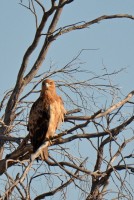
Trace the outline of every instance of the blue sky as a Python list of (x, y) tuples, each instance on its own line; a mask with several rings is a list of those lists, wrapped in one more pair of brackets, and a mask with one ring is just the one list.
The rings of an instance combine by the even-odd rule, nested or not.
[[(50, 49), (45, 62), (43, 64), (42, 68), (49, 66), (51, 61), (57, 66), (63, 66), (68, 62), (82, 49), (98, 49), (84, 52), (81, 56), (81, 61), (85, 63), (84, 68), (92, 71), (101, 72), (105, 65), (110, 73), (111, 72), (118, 69), (127, 68), (121, 74), (115, 77), (112, 81), (120, 86), (124, 95), (127, 95), (134, 87), (134, 37), (134, 20), (126, 19), (114, 19), (100, 22), (99, 24), (94, 25), (87, 29), (72, 32), (64, 35), (56, 40)], [(0, 77), (0, 100), (2, 97), (4, 92), (12, 88), (16, 81), (16, 77), (21, 64), (24, 53), (33, 40), (35, 29), (35, 22), (31, 13), (23, 7), (19, 5), (19, 0), (1, 0), (0, 13), (0, 52), (0, 66), (1, 70)], [(91, 0), (75, 0), (72, 4), (67, 6), (64, 11), (60, 20), (58, 27), (60, 27), (82, 21), (89, 21), (102, 15), (119, 14), (117, 13), (134, 15), (134, 1), (130, 0)], [(34, 56), (30, 62), (31, 64), (34, 59)], [(80, 79), (84, 79), (84, 77), (79, 77)], [(43, 1), (47, 4), (47, 0)], [(34, 55), (36, 58), (36, 51)]]
[[(45, 63), (49, 64), (51, 60), (58, 65), (62, 65), (67, 62), (83, 48), (98, 49), (97, 51), (91, 51), (83, 55), (82, 60), (87, 63), (85, 67), (90, 68), (90, 70), (94, 69), (99, 70), (103, 68), (103, 63), (108, 69), (110, 71), (124, 67), (128, 67), (126, 71), (120, 75), (117, 81), (126, 93), (133, 89), (134, 59), (133, 53), (134, 33), (134, 21), (127, 19), (115, 19), (104, 21), (85, 30), (77, 31), (65, 35), (58, 39), (51, 47)], [(6, 0), (1, 0), (0, 13), (1, 13), (0, 22), (1, 29), (0, 46), (0, 64), (2, 72), (0, 76), (0, 96), (6, 90), (12, 88), (16, 80), (16, 76), (20, 67), (24, 52), (31, 42), (33, 38), (35, 29), (35, 25), (33, 17), (26, 9), (19, 5), (19, 0), (10, 1)], [(75, 1), (65, 9), (58, 27), (62, 26), (80, 21), (87, 21), (105, 14), (126, 13), (134, 15), (134, 2), (130, 0), (123, 1), (121, 0), (115, 1), (101, 0), (103, 1), (84, 0), (84, 3), (80, 0)]]

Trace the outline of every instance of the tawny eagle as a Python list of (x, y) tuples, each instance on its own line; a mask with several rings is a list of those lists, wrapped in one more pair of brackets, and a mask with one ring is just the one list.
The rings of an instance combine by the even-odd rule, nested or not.
[[(30, 111), (28, 125), (28, 130), (30, 134), (31, 143), (33, 147), (33, 153), (35, 153), (40, 146), (44, 143), (46, 139), (50, 140), (50, 138), (54, 136), (55, 132), (58, 127), (62, 122), (64, 120), (64, 116), (66, 112), (61, 97), (57, 95), (54, 81), (49, 79), (47, 79), (42, 82), (42, 87), (41, 92), (39, 97), (33, 104)], [(47, 142), (47, 146), (41, 153), (41, 159), (43, 160), (47, 159), (48, 155), (48, 147), (50, 144), (50, 142)]]

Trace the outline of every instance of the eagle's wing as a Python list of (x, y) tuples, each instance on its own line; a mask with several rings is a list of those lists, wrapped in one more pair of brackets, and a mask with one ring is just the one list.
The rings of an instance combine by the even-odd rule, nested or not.
[(44, 108), (43, 104), (43, 100), (40, 98), (38, 98), (34, 103), (32, 106), (29, 117), (28, 129), (30, 134), (31, 141), (33, 148), (33, 152), (37, 152), (35, 151), (43, 144), (44, 140), (45, 140), (49, 125), (50, 115), (50, 110), (49, 106)]
[(64, 107), (64, 104), (62, 99), (59, 95), (58, 102), (59, 107), (58, 105), (59, 109), (58, 107), (59, 113), (58, 126), (59, 127), (64, 120), (65, 115), (67, 112)]
[(49, 138), (54, 136), (55, 134), (56, 129), (59, 127), (64, 120), (64, 116), (66, 112), (65, 108), (64, 107), (63, 102), (61, 98), (61, 97), (58, 96), (56, 97), (54, 102), (50, 104), (50, 115), (48, 127), (47, 133), (46, 137)]

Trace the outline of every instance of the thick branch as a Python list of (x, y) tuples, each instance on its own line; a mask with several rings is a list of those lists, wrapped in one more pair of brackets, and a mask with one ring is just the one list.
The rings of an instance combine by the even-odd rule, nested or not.
[(0, 135), (0, 139), (1, 141), (5, 141), (8, 142), (6, 141), (11, 142), (15, 142), (19, 144), (20, 144), (21, 140), (25, 138), (12, 137), (10, 136)]
[(37, 46), (39, 42), (41, 35), (41, 33), (49, 16), (47, 13), (44, 13), (44, 14), (41, 21), (40, 26), (38, 28), (36, 32), (35, 37), (32, 43), (27, 50), (23, 58), (22, 64), (18, 74), (17, 81), (15, 87), (9, 100), (6, 109), (5, 114), (5, 118), (4, 122), (8, 125), (12, 122), (13, 122), (15, 115), (14, 117), (14, 112), (13, 112), (16, 106), (19, 96), (23, 90), (24, 86), (29, 82), (24, 82), (23, 78), (25, 71), (27, 67), (28, 61), (30, 56)]

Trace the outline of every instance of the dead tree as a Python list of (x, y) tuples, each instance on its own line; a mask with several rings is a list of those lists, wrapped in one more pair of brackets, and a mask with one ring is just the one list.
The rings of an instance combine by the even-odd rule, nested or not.
[[(50, 7), (46, 9), (44, 1), (34, 0), (29, 0), (25, 1), (21, 0), (19, 4), (32, 13), (35, 20), (36, 31), (32, 42), (24, 54), (15, 85), (13, 89), (5, 94), (0, 104), (1, 117), (0, 120), (0, 170), (1, 180), (0, 199), (46, 199), (53, 196), (57, 199), (59, 193), (63, 200), (68, 198), (71, 194), (76, 193), (75, 199), (100, 200), (107, 198), (111, 199), (111, 195), (116, 199), (133, 199), (133, 192), (132, 181), (134, 169), (134, 162), (133, 164), (134, 152), (133, 144), (134, 137), (132, 124), (134, 120), (133, 107), (134, 102), (133, 100), (134, 90), (122, 97), (118, 87), (109, 84), (109, 78), (117, 74), (121, 71), (115, 71), (111, 73), (97, 74), (82, 70), (78, 59), (84, 49), (69, 62), (64, 66), (57, 68), (51, 66), (40, 74), (39, 70), (45, 62), (47, 54), (52, 43), (66, 33), (78, 30), (84, 29), (102, 21), (118, 18), (127, 18), (134, 21), (134, 16), (127, 14), (104, 15), (90, 21), (66, 25), (63, 27), (58, 27), (58, 22), (65, 7), (73, 5), (73, 0), (53, 0), (49, 1)], [(39, 161), (39, 163), (31, 159), (32, 147), (29, 140), (29, 136), (26, 128), (29, 110), (40, 90), (40, 84), (44, 79), (49, 77), (55, 79), (59, 91), (62, 95), (68, 110), (62, 129), (58, 130), (58, 135), (52, 138), (49, 150), (49, 159), (45, 162)], [(41, 46), (33, 65), (29, 68), (29, 61), (34, 51), (37, 47), (41, 40)], [(101, 88), (101, 95), (105, 95), (104, 101), (100, 103), (96, 98)], [(83, 75), (88, 73), (88, 79), (79, 80), (79, 74)], [(38, 17), (38, 8), (43, 12), (40, 21)], [(111, 103), (106, 104), (107, 97)], [(104, 84), (101, 83), (103, 77)], [(38, 151), (34, 156), (38, 156)]]

